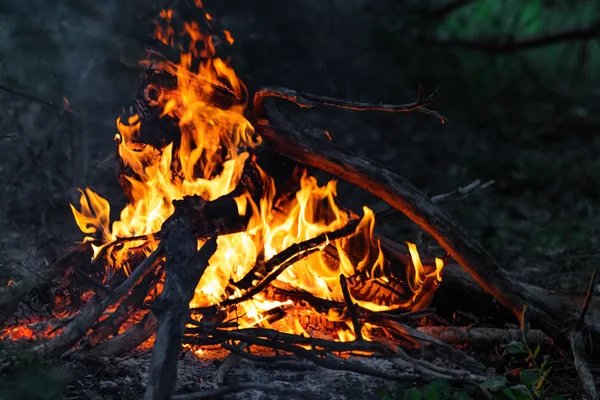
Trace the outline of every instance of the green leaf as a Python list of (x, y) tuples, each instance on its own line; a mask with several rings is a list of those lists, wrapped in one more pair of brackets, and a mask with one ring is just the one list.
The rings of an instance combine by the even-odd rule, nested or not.
[(539, 353), (541, 349), (541, 348), (540, 344), (538, 344), (533, 354), (533, 359), (535, 360), (539, 354)]
[(496, 392), (506, 387), (507, 382), (507, 378), (502, 376), (495, 376), (480, 384), (480, 388), (488, 390), (492, 392)]
[(525, 346), (522, 342), (517, 341), (513, 341), (504, 346), (510, 354), (528, 354), (528, 352)]
[(533, 369), (525, 369), (520, 371), (520, 377), (521, 381), (524, 385), (528, 387), (535, 386), (540, 378), (539, 375), (538, 371)]
[(430, 400), (437, 400), (445, 398), (445, 396), (449, 389), (449, 384), (446, 380), (442, 379), (438, 379), (433, 381), (426, 386), (424, 390), (425, 399)]
[(422, 395), (420, 391), (416, 389), (411, 389), (405, 392), (405, 399), (408, 400), (422, 400)]

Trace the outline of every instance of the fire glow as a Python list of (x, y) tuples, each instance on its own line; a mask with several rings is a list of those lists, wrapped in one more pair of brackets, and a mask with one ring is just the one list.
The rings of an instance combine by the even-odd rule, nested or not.
[[(175, 90), (156, 86), (151, 96), (162, 111), (162, 116), (178, 120), (181, 137), (178, 143), (170, 143), (161, 148), (135, 142), (140, 132), (141, 121), (136, 117), (117, 121), (118, 132), (115, 136), (121, 161), (130, 172), (123, 177), (131, 189), (128, 204), (121, 210), (119, 220), (110, 223), (110, 203), (88, 188), (82, 191), (79, 209), (71, 205), (75, 219), (87, 242), (93, 242), (94, 258), (104, 249), (103, 257), (107, 262), (107, 277), (113, 271), (123, 268), (126, 273), (130, 272), (129, 255), (132, 249), (141, 249), (147, 255), (157, 248), (158, 240), (147, 236), (160, 231), (163, 222), (175, 211), (172, 201), (195, 195), (211, 201), (232, 192), (239, 183), (246, 161), (252, 156), (251, 151), (262, 144), (252, 125), (244, 116), (245, 104), (235, 104), (225, 108), (214, 103), (216, 87), (237, 99), (247, 98), (246, 88), (229, 64), (216, 56), (214, 36), (202, 33), (197, 24), (187, 22), (184, 26), (190, 45), (183, 49), (178, 64), (165, 61), (152, 66), (178, 78)], [(283, 203), (275, 205), (275, 186), (272, 179), (260, 169), (264, 190), (259, 202), (245, 195), (234, 198), (241, 216), (251, 209), (251, 217), (245, 231), (217, 236), (218, 247), (200, 281), (190, 307), (197, 308), (217, 305), (227, 298), (238, 297), (243, 294), (229, 283), (243, 279), (260, 259), (267, 260), (292, 245), (344, 227), (355, 217), (338, 205), (335, 180), (321, 187), (315, 178), (303, 171), (298, 190)], [(365, 243), (363, 255), (348, 255), (348, 238), (327, 242), (322, 247), (334, 247), (338, 262), (334, 262), (321, 251), (317, 251), (288, 268), (272, 282), (271, 286), (296, 289), (321, 299), (344, 303), (344, 296), (340, 283), (340, 275), (351, 277), (361, 274), (367, 278), (377, 278), (385, 283), (384, 258), (378, 241), (373, 235), (375, 216), (369, 208), (363, 206), (363, 214), (351, 239)], [(333, 312), (323, 315), (301, 306), (290, 300), (280, 301), (259, 293), (235, 308), (227, 309), (225, 320), (236, 319), (239, 327), (269, 327), (287, 333), (306, 334), (304, 320), (312, 318), (338, 323), (335, 340), (352, 341), (357, 336), (349, 319)], [(413, 263), (407, 267), (406, 278), (412, 295), (405, 304), (386, 304), (377, 298), (353, 299), (361, 308), (378, 312), (422, 306), (415, 300), (421, 291), (428, 289), (425, 281), (441, 281), (442, 260), (436, 258), (434, 269), (422, 266), (415, 244), (408, 244)], [(160, 14), (162, 20), (155, 27), (155, 38), (168, 46), (175, 46), (175, 31), (170, 24), (174, 12), (167, 10)], [(146, 237), (106, 249), (109, 244), (126, 237)], [(284, 309), (284, 316), (272, 321), (269, 310)], [(362, 335), (368, 339), (371, 324), (363, 325)], [(224, 30), (225, 43), (234, 43), (231, 34)], [(198, 239), (198, 247), (202, 246), (206, 239)], [(195, 66), (194, 59), (204, 60)]]

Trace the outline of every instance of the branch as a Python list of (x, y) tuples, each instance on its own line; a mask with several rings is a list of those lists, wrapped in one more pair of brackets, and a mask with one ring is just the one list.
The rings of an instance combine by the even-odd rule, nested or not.
[(571, 348), (573, 355), (575, 367), (582, 385), (586, 394), (588, 400), (598, 400), (600, 397), (596, 388), (595, 380), (586, 360), (586, 355), (583, 332), (582, 328), (583, 328), (585, 320), (585, 315), (589, 307), (594, 287), (596, 271), (593, 271), (590, 281), (585, 301), (579, 318), (570, 336), (571, 342)]
[[(219, 307), (227, 307), (250, 299), (257, 294), (262, 292), (265, 288), (290, 266), (303, 259), (315, 252), (320, 250), (323, 245), (335, 240), (351, 235), (355, 232), (357, 226), (359, 221), (353, 219), (344, 227), (329, 233), (324, 233), (316, 237), (290, 246), (266, 262), (266, 271), (273, 271), (256, 285), (239, 297), (227, 299), (221, 302)], [(192, 309), (193, 313), (211, 313), (217, 309), (217, 305), (208, 307)]]
[(447, 47), (452, 47), (478, 51), (493, 54), (505, 54), (535, 48), (573, 41), (581, 41), (594, 39), (600, 36), (600, 20), (587, 27), (570, 29), (547, 34), (533, 35), (528, 37), (516, 39), (511, 37), (501, 38), (494, 40), (473, 40), (453, 38), (449, 39), (444, 39), (428, 37), (419, 38), (429, 44)]
[(349, 313), (351, 317), (355, 335), (357, 341), (363, 341), (360, 322), (358, 318), (356, 305), (353, 301), (349, 291), (345, 276), (342, 273), (339, 277), (344, 299)]
[[(354, 102), (323, 96), (307, 93), (298, 92), (291, 89), (279, 87), (263, 87), (258, 89), (254, 96), (254, 113), (260, 113), (264, 108), (264, 102), (266, 98), (273, 97), (287, 100), (292, 102), (302, 108), (312, 108), (319, 105), (359, 111), (376, 111), (391, 112), (395, 113), (417, 111), (432, 115), (439, 119), (443, 123), (448, 120), (440, 114), (432, 110), (425, 108), (425, 106), (431, 104), (432, 100), (435, 95), (437, 90), (425, 97), (423, 95), (423, 88), (421, 78), (418, 81), (418, 93), (417, 100), (411, 103), (397, 105), (389, 104), (377, 104)], [(264, 115), (255, 114), (260, 117), (264, 117)]]
[(75, 317), (64, 332), (60, 336), (56, 336), (48, 341), (33, 348), (32, 351), (52, 356), (58, 356), (73, 347), (87, 332), (90, 328), (108, 307), (116, 302), (130, 291), (145, 274), (155, 267), (162, 257), (163, 249), (160, 244), (157, 249), (136, 268), (135, 268), (130, 276), (118, 287), (114, 291), (111, 295), (103, 299), (100, 294), (96, 294), (83, 308)]
[(151, 307), (158, 320), (149, 377), (149, 381), (144, 398), (148, 400), (161, 400), (170, 398), (175, 386), (177, 375), (177, 363), (186, 322), (189, 315), (189, 304), (193, 297), (195, 289), (217, 247), (215, 235), (206, 241), (199, 251), (198, 246), (190, 213), (183, 207), (181, 202), (175, 202), (175, 211), (165, 222), (161, 229), (162, 235), (161, 245), (165, 250), (166, 261), (165, 266), (166, 276), (163, 291)]
[[(455, 345), (462, 344), (474, 345), (503, 344), (513, 341), (520, 341), (523, 337), (523, 332), (517, 329), (482, 328), (472, 327), (450, 326), (425, 326), (416, 328), (419, 331), (425, 333), (446, 343)], [(531, 345), (535, 345), (540, 344), (546, 346), (551, 346), (554, 342), (540, 330), (529, 330), (525, 338), (526, 342)]]

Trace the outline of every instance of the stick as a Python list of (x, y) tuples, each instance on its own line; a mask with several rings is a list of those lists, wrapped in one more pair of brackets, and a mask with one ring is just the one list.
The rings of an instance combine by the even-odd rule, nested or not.
[[(456, 345), (461, 344), (477, 345), (504, 344), (514, 341), (520, 341), (523, 337), (523, 332), (517, 329), (484, 328), (455, 326), (425, 326), (421, 327), (417, 327), (417, 330), (440, 340), (445, 343)], [(525, 338), (526, 342), (530, 345), (552, 346), (554, 341), (539, 330), (529, 330)]]
[(598, 393), (593, 375), (589, 368), (586, 358), (586, 354), (584, 342), (583, 328), (585, 320), (585, 315), (589, 307), (594, 287), (596, 271), (593, 271), (590, 281), (586, 298), (579, 318), (572, 331), (570, 336), (571, 342), (571, 348), (573, 355), (575, 367), (582, 385), (586, 394), (588, 400), (597, 400), (600, 398)]
[[(290, 266), (317, 251), (325, 244), (344, 237), (353, 234), (358, 225), (358, 221), (352, 220), (344, 227), (329, 233), (324, 233), (316, 237), (290, 246), (266, 262), (266, 271), (273, 271), (252, 288), (239, 297), (228, 299), (221, 302), (219, 307), (227, 307), (250, 299), (257, 294), (262, 292), (265, 288)], [(217, 305), (208, 307), (192, 309), (193, 313), (213, 313), (218, 309)]]
[(172, 397), (173, 400), (190, 400), (210, 398), (217, 398), (228, 394), (237, 393), (249, 390), (255, 390), (270, 393), (274, 393), (287, 397), (299, 397), (318, 400), (323, 397), (315, 393), (305, 390), (301, 390), (279, 386), (247, 382), (249, 383), (241, 383), (234, 386), (227, 386), (188, 394), (178, 395)]
[(353, 301), (349, 291), (345, 276), (341, 273), (339, 277), (344, 299), (346, 303), (348, 311), (351, 317), (352, 322), (355, 333), (356, 340), (360, 342), (364, 340), (362, 334), (361, 330), (361, 326), (359, 322), (356, 307), (356, 305)]
[(141, 263), (123, 283), (114, 290), (113, 294), (103, 299), (100, 294), (96, 294), (83, 308), (75, 317), (64, 332), (60, 335), (54, 337), (47, 342), (34, 347), (32, 351), (41, 353), (51, 356), (58, 356), (76, 345), (79, 340), (84, 336), (93, 324), (109, 306), (113, 304), (129, 292), (129, 291), (149, 270), (153, 268), (160, 259), (163, 251), (160, 245), (157, 249)]
[(116, 334), (121, 326), (131, 315), (134, 311), (144, 300), (153, 286), (158, 282), (158, 275), (150, 273), (144, 277), (140, 283), (133, 289), (131, 295), (126, 298), (121, 302), (116, 310), (107, 318), (98, 324), (98, 325), (91, 334), (87, 336), (87, 344), (89, 348), (97, 345), (109, 336)]
[[(259, 119), (256, 124), (257, 130), (265, 142), (281, 154), (294, 160), (320, 169), (333, 174), (358, 186), (377, 196), (406, 215), (428, 233), (476, 280), (478, 284), (497, 299), (516, 316), (520, 315), (524, 305), (528, 304), (528, 311), (532, 321), (559, 345), (568, 349), (569, 341), (564, 332), (564, 324), (577, 319), (572, 313), (545, 304), (525, 289), (504, 270), (484, 249), (467, 234), (465, 230), (444, 211), (435, 206), (428, 197), (403, 178), (372, 162), (345, 152), (332, 143), (300, 135), (276, 109), (268, 105), (264, 105), (264, 109), (256, 112), (258, 116), (264, 116), (268, 119)], [(593, 337), (600, 343), (600, 327), (593, 326)]]
[(302, 108), (312, 108), (318, 105), (361, 111), (378, 111), (398, 113), (403, 112), (417, 111), (432, 115), (438, 118), (444, 123), (447, 119), (435, 111), (423, 107), (430, 104), (437, 90), (426, 97), (423, 96), (423, 86), (420, 78), (418, 81), (418, 95), (417, 100), (411, 103), (399, 105), (360, 103), (337, 99), (329, 97), (299, 92), (287, 88), (277, 87), (262, 87), (257, 90), (254, 96), (253, 105), (253, 110), (256, 116), (262, 118), (267, 116), (263, 114), (264, 108), (264, 102), (266, 98), (272, 97), (284, 99), (292, 102)]
[(111, 357), (123, 355), (137, 348), (152, 336), (156, 330), (158, 322), (155, 315), (151, 312), (148, 312), (141, 321), (134, 325), (124, 332), (109, 339), (89, 349), (75, 351), (71, 356), (77, 358), (85, 358), (96, 359), (99, 357)]
[(193, 299), (195, 289), (208, 264), (210, 258), (216, 250), (216, 235), (210, 238), (204, 245), (201, 250), (197, 250), (197, 242), (190, 214), (186, 209), (181, 207), (181, 203), (177, 203), (173, 215), (163, 224), (161, 245), (165, 247), (166, 262), (165, 266), (166, 274), (164, 289), (153, 305), (152, 309), (158, 320), (157, 330), (152, 355), (149, 380), (144, 399), (149, 400), (158, 400), (169, 399), (174, 389), (177, 375), (177, 363), (186, 322), (189, 316), (189, 302)]
[(8, 318), (10, 318), (18, 307), (19, 302), (26, 300), (31, 292), (35, 289), (54, 280), (59, 276), (71, 265), (83, 264), (88, 262), (93, 253), (90, 243), (78, 244), (67, 250), (55, 261), (41, 272), (41, 274), (33, 274), (29, 277), (11, 284), (11, 285), (0, 288), (0, 329), (4, 326)]
[[(295, 345), (310, 345), (314, 348), (318, 348), (330, 352), (340, 352), (365, 351), (382, 354), (390, 354), (385, 347), (378, 343), (366, 341), (337, 342), (332, 340), (308, 337), (292, 334), (280, 332), (272, 329), (262, 328), (251, 328), (232, 330), (213, 329), (208, 331), (203, 329), (187, 328), (184, 343), (195, 345), (202, 344), (202, 340), (205, 336), (223, 342), (231, 340), (242, 341), (249, 344), (260, 345), (267, 339), (273, 342), (277, 342)], [(200, 337), (188, 335), (191, 333), (194, 334), (200, 333)]]
[[(222, 386), (225, 382), (225, 375), (232, 367), (238, 363), (241, 358), (237, 353), (231, 352), (225, 359), (213, 375), (213, 383), (218, 386)], [(243, 343), (236, 347), (237, 350), (242, 351), (247, 347), (247, 343)]]

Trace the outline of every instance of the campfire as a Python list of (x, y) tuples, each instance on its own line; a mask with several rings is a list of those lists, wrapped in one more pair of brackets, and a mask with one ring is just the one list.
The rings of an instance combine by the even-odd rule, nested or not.
[[(454, 258), (499, 302), (521, 318), (526, 303), (533, 323), (545, 332), (522, 329), (523, 337), (544, 344), (560, 343), (565, 337), (560, 321), (568, 311), (559, 314), (513, 281), (434, 202), (397, 175), (337, 148), (327, 133), (299, 132), (272, 103), (277, 97), (304, 108), (323, 106), (387, 112), (422, 112), (445, 121), (443, 116), (427, 108), (434, 95), (426, 96), (419, 81), (417, 101), (402, 105), (362, 104), (272, 87), (248, 88), (218, 51), (235, 41), (229, 31), (221, 30), (197, 0), (193, 11), (164, 10), (157, 19), (139, 95), (118, 119), (114, 138), (119, 166), (119, 181), (128, 202), (112, 222), (110, 202), (89, 188), (82, 190), (79, 205), (70, 205), (83, 239), (49, 267), (44, 280), (15, 283), (8, 287), (22, 294), (17, 301), (3, 299), (10, 312), (0, 315), (1, 337), (5, 340), (34, 339), (34, 351), (50, 356), (93, 357), (121, 355), (139, 348), (152, 348), (153, 358), (147, 399), (170, 398), (175, 382), (177, 359), (182, 347), (202, 356), (203, 349), (219, 346), (237, 355), (264, 359), (286, 356), (310, 360), (318, 365), (395, 379), (419, 381), (441, 378), (460, 383), (484, 383), (488, 378), (481, 363), (439, 339), (460, 331), (431, 326), (431, 303), (446, 274), (445, 266)], [(375, 214), (365, 206), (360, 216), (339, 202), (335, 179), (320, 185), (313, 173), (319, 169), (351, 182), (376, 195), (414, 220), (438, 241), (447, 254), (421, 254), (411, 241), (400, 244), (374, 234)], [(347, 360), (347, 355), (389, 356), (411, 369), (403, 372), (379, 371)], [(456, 268), (450, 271), (455, 290), (482, 297), (484, 308), (496, 302)], [(440, 348), (452, 366), (442, 367), (407, 354), (402, 348)], [(514, 330), (508, 335), (488, 329), (479, 333), (493, 342), (515, 339)], [(39, 302), (41, 293), (52, 295)]]

